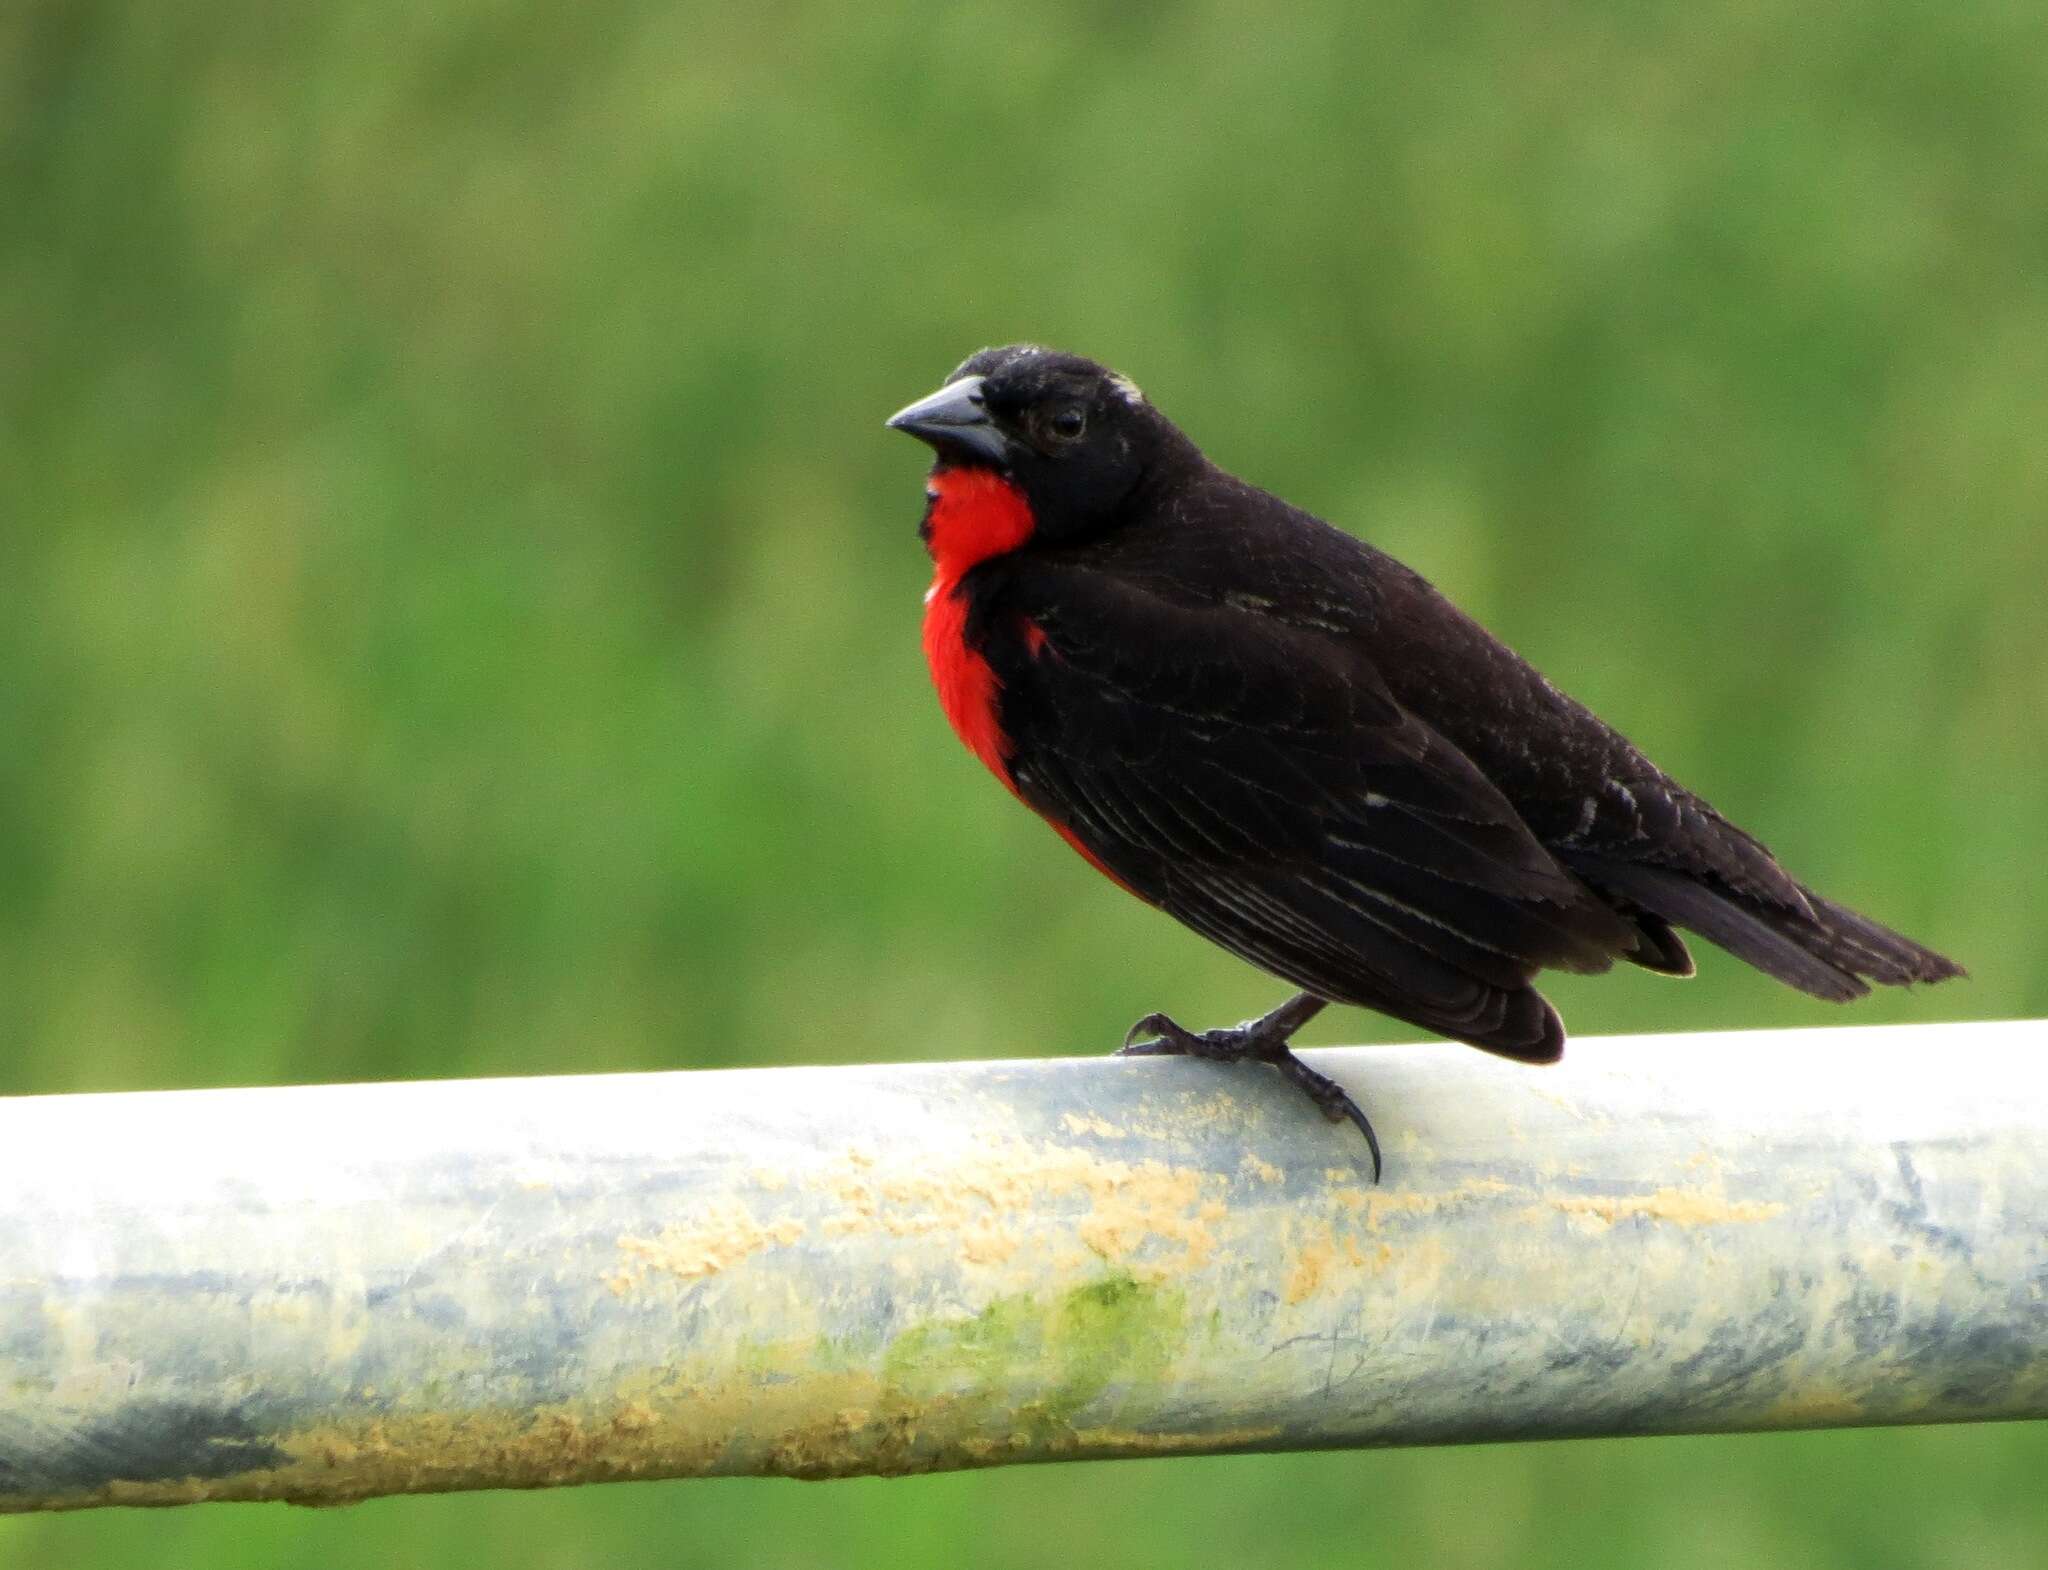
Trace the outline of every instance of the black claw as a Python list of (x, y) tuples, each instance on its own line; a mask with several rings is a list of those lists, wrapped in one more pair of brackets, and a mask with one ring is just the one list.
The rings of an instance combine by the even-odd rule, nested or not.
[[(1176, 1036), (1186, 1033), (1166, 1014), (1154, 1012), (1141, 1018), (1130, 1027), (1118, 1051), (1120, 1055), (1152, 1055), (1180, 1050), (1168, 1044)], [(1148, 1042), (1140, 1039), (1147, 1037), (1158, 1038)]]
[(1380, 1182), (1383, 1167), (1381, 1150), (1373, 1127), (1355, 1100), (1336, 1082), (1305, 1065), (1287, 1046), (1291, 1034), (1323, 1007), (1321, 1000), (1303, 993), (1261, 1019), (1233, 1028), (1193, 1034), (1163, 1013), (1150, 1013), (1131, 1026), (1117, 1055), (1188, 1055), (1214, 1061), (1238, 1061), (1248, 1058), (1270, 1063), (1309, 1097), (1330, 1121), (1350, 1121), (1364, 1136), (1372, 1158), (1374, 1183)]
[(1340, 1105), (1334, 1108), (1324, 1107), (1325, 1115), (1333, 1122), (1348, 1119), (1363, 1135), (1372, 1159), (1374, 1184), (1378, 1184), (1382, 1175), (1382, 1154), (1375, 1132), (1363, 1111), (1352, 1097), (1340, 1091)]
[(1372, 1158), (1374, 1183), (1380, 1182), (1383, 1164), (1380, 1147), (1375, 1133), (1368, 1119), (1353, 1097), (1333, 1080), (1308, 1066), (1291, 1052), (1284, 1049), (1272, 1060), (1286, 1078), (1305, 1092), (1331, 1122), (1348, 1120), (1358, 1128), (1365, 1138)]

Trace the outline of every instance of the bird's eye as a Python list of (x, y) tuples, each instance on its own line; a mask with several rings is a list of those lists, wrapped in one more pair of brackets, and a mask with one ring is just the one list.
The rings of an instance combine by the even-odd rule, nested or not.
[(1072, 441), (1079, 438), (1085, 430), (1086, 420), (1084, 411), (1077, 406), (1068, 405), (1055, 410), (1048, 423), (1051, 434), (1057, 439), (1063, 441)]

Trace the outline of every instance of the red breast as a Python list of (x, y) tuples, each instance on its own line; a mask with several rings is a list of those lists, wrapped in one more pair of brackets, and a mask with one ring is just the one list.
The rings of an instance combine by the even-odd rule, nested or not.
[(1014, 789), (1006, 762), (1011, 748), (1001, 730), (995, 705), (998, 682), (988, 663), (965, 639), (966, 600), (959, 592), (960, 578), (978, 563), (1020, 547), (1033, 533), (1034, 519), (1025, 496), (994, 471), (973, 466), (935, 470), (928, 483), (929, 504), (923, 530), (936, 570), (926, 597), (923, 637), (925, 654), (944, 714), (961, 741), (1007, 786)]

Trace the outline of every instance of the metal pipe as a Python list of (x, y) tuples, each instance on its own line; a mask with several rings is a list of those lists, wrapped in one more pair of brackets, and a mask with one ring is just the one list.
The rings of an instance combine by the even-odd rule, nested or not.
[(1043, 1459), (2048, 1416), (2048, 1022), (1574, 1040), (1564, 1066), (1530, 1070), (1442, 1044), (1309, 1054), (1361, 1098), (1388, 1139), (1388, 1182), (1371, 1188), (1363, 1143), (1259, 1066), (1109, 1058), (53, 1097), (0, 1102), (0, 1510), (269, 1498), (331, 1503), (380, 1494), (661, 1476), (896, 1473)]

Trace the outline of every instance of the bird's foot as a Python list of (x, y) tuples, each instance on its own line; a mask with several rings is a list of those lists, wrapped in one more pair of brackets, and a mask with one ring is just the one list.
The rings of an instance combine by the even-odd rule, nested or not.
[(1219, 1028), (1200, 1033), (1190, 1032), (1164, 1013), (1152, 1013), (1140, 1019), (1129, 1029), (1117, 1055), (1126, 1056), (1158, 1055), (1187, 1055), (1214, 1061), (1232, 1062), (1259, 1056), (1260, 1044), (1252, 1033), (1253, 1021), (1231, 1028)]
[(1121, 1056), (1182, 1055), (1223, 1062), (1251, 1060), (1270, 1064), (1309, 1097), (1331, 1122), (1350, 1120), (1363, 1134), (1372, 1157), (1374, 1181), (1379, 1181), (1382, 1168), (1381, 1149), (1369, 1120), (1352, 1096), (1333, 1080), (1308, 1066), (1293, 1053), (1288, 1043), (1293, 1030), (1306, 1021), (1298, 999), (1264, 1017), (1235, 1026), (1197, 1033), (1187, 1030), (1163, 1012), (1149, 1014), (1133, 1024), (1117, 1054)]

